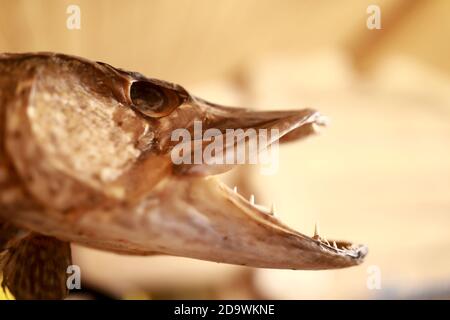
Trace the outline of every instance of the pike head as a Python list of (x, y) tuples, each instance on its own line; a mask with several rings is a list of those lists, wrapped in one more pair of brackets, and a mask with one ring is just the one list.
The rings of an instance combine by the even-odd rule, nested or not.
[[(214, 175), (231, 170), (235, 163), (173, 162), (173, 155), (180, 142), (172, 136), (178, 128), (191, 133), (189, 141), (184, 141), (183, 157), (187, 157), (198, 145), (204, 153), (212, 141), (223, 139), (223, 148), (214, 149), (214, 155), (229, 158), (235, 146), (241, 146), (248, 157), (277, 143), (298, 140), (312, 134), (315, 126), (323, 125), (324, 117), (312, 109), (258, 112), (243, 108), (224, 107), (195, 97), (181, 86), (121, 70), (106, 64), (66, 55), (49, 53), (0, 55), (1, 149), (3, 162), (10, 167), (10, 180), (14, 182), (15, 195), (1, 198), (2, 217), (19, 226), (44, 235), (104, 250), (128, 254), (144, 255), (157, 253), (266, 268), (313, 269), (327, 269), (347, 267), (361, 263), (367, 252), (367, 247), (344, 241), (325, 240), (316, 233), (312, 236), (303, 235), (280, 222), (270, 210), (256, 205), (219, 181)], [(226, 131), (232, 129), (278, 132), (261, 143), (256, 151), (250, 147), (250, 138), (226, 140)], [(211, 133), (208, 139), (195, 133), (195, 126), (198, 122)]]

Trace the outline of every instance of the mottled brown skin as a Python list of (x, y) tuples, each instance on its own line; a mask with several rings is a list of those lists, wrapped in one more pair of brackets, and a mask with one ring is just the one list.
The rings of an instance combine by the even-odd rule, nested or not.
[[(328, 243), (319, 236), (308, 237), (283, 225), (279, 220), (235, 193), (212, 176), (232, 169), (232, 165), (175, 165), (170, 158), (170, 152), (175, 144), (170, 138), (171, 132), (179, 127), (192, 130), (195, 119), (202, 121), (204, 129), (254, 128), (279, 129), (281, 142), (297, 140), (312, 134), (315, 125), (323, 125), (323, 116), (310, 109), (270, 112), (257, 112), (246, 109), (219, 106), (195, 97), (180, 86), (77, 57), (51, 53), (30, 54), (0, 54), (0, 220), (0, 265), (3, 269), (3, 282), (17, 298), (62, 298), (65, 294), (65, 270), (70, 262), (69, 242), (123, 254), (147, 255), (157, 253), (266, 268), (321, 269), (340, 268), (360, 264), (367, 252), (367, 247), (342, 241)], [(34, 274), (27, 255), (41, 258), (32, 259)]]

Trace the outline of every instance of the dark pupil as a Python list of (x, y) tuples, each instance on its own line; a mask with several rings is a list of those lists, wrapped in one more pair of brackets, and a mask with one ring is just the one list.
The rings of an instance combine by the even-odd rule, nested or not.
[(165, 97), (163, 93), (159, 89), (155, 87), (151, 84), (146, 82), (142, 82), (138, 81), (133, 83), (130, 90), (130, 94), (133, 104), (137, 107), (143, 112), (148, 111), (155, 112), (162, 111), (165, 104)]

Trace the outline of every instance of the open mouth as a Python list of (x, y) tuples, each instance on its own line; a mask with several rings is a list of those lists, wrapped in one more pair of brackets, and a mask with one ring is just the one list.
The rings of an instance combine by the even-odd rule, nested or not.
[[(226, 191), (229, 198), (235, 205), (241, 207), (252, 216), (273, 228), (281, 230), (296, 237), (300, 237), (309, 242), (319, 250), (328, 254), (351, 261), (356, 264), (361, 263), (368, 252), (367, 246), (357, 244), (347, 241), (329, 239), (319, 234), (319, 229), (317, 223), (314, 227), (314, 235), (308, 236), (292, 229), (281, 222), (278, 218), (274, 206), (269, 208), (261, 205), (255, 204), (254, 194), (248, 199), (239, 194), (237, 186), (232, 189), (221, 183), (221, 187)], [(281, 112), (282, 117), (259, 126), (267, 128), (276, 128), (280, 131), (279, 142), (285, 142), (297, 140), (319, 131), (321, 127), (326, 125), (328, 121), (326, 117), (313, 110), (305, 109), (303, 113), (295, 112), (291, 115), (286, 115), (285, 112)], [(270, 141), (273, 143), (279, 141)]]
[[(210, 175), (231, 170), (234, 165), (226, 164), (203, 165), (199, 164), (182, 164), (174, 167), (180, 177), (187, 177), (191, 173), (199, 178), (193, 181), (187, 179), (189, 186), (179, 193), (188, 198), (184, 204), (187, 207), (193, 207), (193, 219), (184, 222), (192, 226), (199, 217), (208, 221), (208, 231), (213, 231), (208, 244), (217, 248), (217, 252), (207, 249), (209, 260), (271, 268), (310, 269), (324, 269), (341, 268), (361, 264), (368, 251), (366, 246), (344, 241), (327, 238), (319, 234), (317, 228), (313, 236), (307, 236), (288, 227), (278, 219), (274, 208), (268, 208), (255, 204), (253, 195), (248, 200), (239, 194), (237, 188), (232, 189)], [(284, 111), (267, 111), (257, 112), (246, 109), (228, 108), (210, 104), (204, 101), (196, 101), (207, 104), (208, 120), (204, 129), (217, 128), (218, 136), (225, 136), (225, 130), (234, 129), (277, 130), (278, 134), (276, 138), (263, 140), (265, 144), (256, 150), (248, 151), (250, 142), (244, 138), (227, 142), (221, 150), (225, 156), (229, 156), (229, 150), (235, 150), (239, 144), (244, 144), (247, 151), (246, 157), (259, 150), (270, 147), (275, 144), (302, 139), (316, 132), (318, 127), (326, 125), (326, 118), (316, 111), (311, 109)], [(193, 257), (205, 259), (205, 255), (192, 252)], [(197, 226), (199, 230), (205, 226)]]
[[(298, 238), (306, 242), (318, 251), (325, 255), (335, 257), (335, 263), (339, 265), (340, 261), (347, 264), (360, 264), (369, 251), (366, 246), (352, 243), (348, 241), (329, 239), (319, 234), (317, 223), (314, 228), (314, 234), (311, 236), (304, 235), (290, 228), (281, 222), (277, 217), (274, 206), (270, 208), (255, 204), (255, 199), (252, 194), (248, 200), (238, 193), (237, 187), (231, 189), (225, 185), (220, 185), (227, 193), (229, 200), (239, 207), (240, 207), (253, 218), (275, 229)], [(315, 111), (306, 109), (303, 113), (295, 112), (291, 115), (281, 112), (279, 118), (258, 126), (270, 129), (276, 128), (280, 133), (279, 137), (281, 142), (293, 141), (302, 138), (318, 131), (320, 127), (327, 124), (327, 118)]]
[[(164, 190), (174, 190), (172, 194), (177, 193), (183, 201), (183, 205), (190, 214), (189, 218), (179, 214), (172, 222), (183, 220), (184, 227), (188, 226), (193, 229), (204, 231), (209, 239), (198, 239), (194, 233), (189, 234), (188, 244), (207, 243), (207, 248), (203, 247), (197, 251), (195, 246), (191, 246), (187, 255), (195, 258), (268, 268), (309, 269), (330, 269), (347, 267), (360, 264), (368, 252), (367, 247), (347, 241), (328, 239), (316, 231), (311, 237), (289, 228), (278, 219), (274, 208), (267, 208), (256, 204), (252, 195), (249, 200), (240, 195), (237, 188), (231, 188), (210, 175), (231, 170), (233, 165), (216, 164), (212, 165), (191, 164), (187, 165), (182, 164), (175, 166), (175, 171), (181, 179), (177, 180), (177, 188), (168, 187)], [(246, 128), (271, 130), (276, 129), (279, 133), (276, 139), (266, 139), (264, 147), (268, 148), (275, 143), (282, 143), (301, 139), (315, 133), (317, 128), (326, 124), (326, 118), (316, 111), (309, 109), (286, 111), (269, 111), (257, 112), (245, 109), (228, 108), (208, 104), (209, 117), (204, 129), (211, 127), (218, 128), (219, 135), (223, 136), (226, 129)], [(234, 147), (240, 143), (248, 147), (249, 141), (245, 139), (232, 141)], [(166, 212), (175, 212), (175, 207), (169, 207)], [(177, 232), (186, 234), (184, 229), (180, 228)], [(227, 154), (228, 149), (224, 147), (222, 153)], [(193, 173), (194, 178), (189, 178), (189, 173)], [(186, 187), (181, 187), (181, 183), (186, 183)], [(184, 246), (181, 242), (176, 246)], [(186, 255), (186, 249), (182, 255)]]

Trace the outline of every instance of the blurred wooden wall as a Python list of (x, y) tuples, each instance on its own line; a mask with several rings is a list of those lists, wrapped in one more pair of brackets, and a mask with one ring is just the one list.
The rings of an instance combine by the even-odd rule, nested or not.
[[(70, 53), (108, 62), (114, 65), (141, 71), (149, 75), (183, 83), (216, 78), (233, 72), (242, 64), (271, 52), (281, 52), (302, 53), (324, 47), (345, 47), (364, 66), (370, 65), (385, 54), (398, 53), (411, 55), (450, 73), (450, 18), (450, 0), (377, 0), (346, 0), (340, 1), (314, 0), (231, 0), (221, 1), (199, 0), (131, 0), (127, 1), (111, 0), (0, 0), (0, 51), (18, 52), (43, 50)], [(366, 27), (366, 9), (369, 4), (380, 4), (382, 12), (383, 31), (369, 31)], [(69, 4), (78, 4), (81, 9), (81, 30), (67, 30), (66, 25), (66, 9)]]

